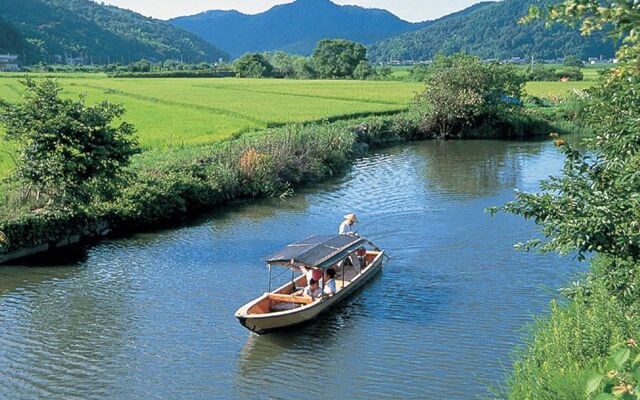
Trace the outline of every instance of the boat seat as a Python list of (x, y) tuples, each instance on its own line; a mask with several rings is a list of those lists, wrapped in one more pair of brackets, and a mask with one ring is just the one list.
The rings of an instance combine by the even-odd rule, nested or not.
[(269, 299), (278, 301), (283, 302), (295, 303), (302, 304), (309, 304), (313, 302), (313, 299), (305, 296), (298, 296), (283, 294), (277, 294), (271, 293), (273, 294), (269, 294)]

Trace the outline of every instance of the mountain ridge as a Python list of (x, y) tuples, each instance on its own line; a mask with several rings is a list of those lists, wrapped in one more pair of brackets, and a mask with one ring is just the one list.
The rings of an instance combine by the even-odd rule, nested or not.
[[(237, 57), (245, 53), (281, 50), (302, 55), (309, 55), (318, 41), (327, 38), (337, 38), (353, 40), (365, 44), (372, 44), (384, 38), (418, 29), (433, 23), (433, 21), (414, 23), (403, 20), (386, 10), (349, 5), (341, 6), (327, 0), (298, 0), (292, 3), (277, 5), (264, 12), (257, 14), (245, 14), (235, 10), (211, 10), (192, 15), (173, 18), (167, 21), (177, 26), (198, 35), (209, 42), (230, 52), (233, 57)], [(471, 8), (482, 8), (492, 2), (484, 2)]]
[(11, 0), (0, 0), (0, 21), (5, 21), (5, 26), (13, 27), (25, 41), (20, 43), (5, 43), (0, 48), (0, 52), (18, 52), (23, 59), (22, 63), (52, 62), (58, 57), (83, 55), (87, 60), (91, 59), (99, 63), (110, 61), (130, 62), (144, 58), (153, 59), (182, 58), (193, 62), (210, 61), (228, 57), (227, 53), (196, 36), (180, 29), (164, 21), (146, 17), (132, 11), (87, 0), (22, 0), (18, 2)]
[(524, 26), (517, 23), (519, 19), (528, 14), (529, 7), (533, 4), (543, 7), (554, 2), (554, 0), (504, 0), (465, 15), (459, 16), (445, 23), (438, 22), (413, 32), (407, 32), (394, 37), (385, 39), (369, 47), (368, 55), (372, 61), (407, 60), (425, 60), (433, 58), (439, 52), (449, 54), (462, 51), (488, 59), (508, 59), (514, 57), (546, 59), (558, 59), (572, 54), (581, 58), (605, 56), (609, 58), (614, 56), (615, 48), (613, 43), (605, 41), (603, 34), (597, 33), (589, 37), (582, 37), (575, 29), (557, 24), (553, 25), (550, 29), (546, 29), (543, 21), (535, 21)]

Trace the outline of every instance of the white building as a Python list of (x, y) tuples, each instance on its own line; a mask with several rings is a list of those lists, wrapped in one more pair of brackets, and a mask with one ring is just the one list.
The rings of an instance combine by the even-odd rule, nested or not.
[(20, 70), (18, 60), (18, 55), (5, 54), (5, 55), (0, 54), (0, 71), (18, 71)]

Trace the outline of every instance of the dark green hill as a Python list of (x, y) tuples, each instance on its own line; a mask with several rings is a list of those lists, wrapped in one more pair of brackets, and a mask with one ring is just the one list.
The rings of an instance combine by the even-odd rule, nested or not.
[(18, 42), (0, 38), (0, 44), (12, 52), (18, 52), (26, 63), (51, 62), (59, 57), (74, 57), (83, 56), (87, 62), (91, 60), (96, 63), (136, 61), (143, 58), (160, 60), (169, 58), (180, 59), (191, 62), (216, 60), (220, 58), (226, 58), (227, 54), (193, 34), (184, 31), (166, 22), (146, 17), (130, 11), (111, 6), (102, 5), (89, 0), (0, 0), (0, 29), (5, 29), (17, 38)]
[(8, 53), (15, 54), (26, 54), (28, 47), (27, 43), (18, 30), (10, 23), (2, 18), (0, 18), (0, 54), (4, 54)]
[[(235, 11), (210, 11), (191, 16), (179, 17), (169, 21), (173, 24), (196, 34), (211, 43), (228, 50), (235, 58), (245, 53), (280, 50), (295, 54), (310, 55), (319, 40), (327, 38), (337, 38), (353, 40), (365, 44), (371, 44), (385, 38), (401, 33), (415, 30), (433, 23), (432, 21), (415, 24), (402, 20), (386, 10), (364, 8), (355, 6), (339, 6), (328, 0), (298, 0), (293, 3), (276, 6), (263, 13), (255, 15), (248, 15)], [(480, 9), (486, 4), (473, 6)]]
[(603, 56), (608, 58), (614, 56), (614, 44), (610, 41), (605, 41), (602, 34), (597, 34), (590, 37), (582, 37), (573, 29), (560, 25), (555, 25), (549, 29), (545, 28), (543, 22), (539, 21), (523, 26), (516, 22), (527, 13), (530, 5), (534, 3), (543, 6), (551, 2), (547, 0), (505, 0), (464, 15), (455, 17), (445, 21), (438, 21), (428, 27), (381, 41), (370, 47), (368, 57), (374, 61), (403, 60), (422, 60), (431, 59), (438, 52), (451, 53), (463, 51), (488, 59), (508, 59), (514, 57), (545, 59), (559, 58), (568, 55), (575, 55), (582, 58)]

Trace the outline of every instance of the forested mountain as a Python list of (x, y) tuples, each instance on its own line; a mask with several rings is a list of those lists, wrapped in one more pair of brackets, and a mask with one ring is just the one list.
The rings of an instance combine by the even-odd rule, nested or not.
[[(416, 24), (405, 21), (385, 10), (364, 8), (356, 6), (339, 6), (328, 0), (298, 0), (293, 3), (276, 6), (263, 13), (255, 15), (243, 14), (237, 11), (210, 11), (191, 16), (179, 17), (169, 21), (175, 25), (196, 34), (209, 42), (229, 51), (234, 58), (249, 52), (256, 52), (280, 50), (293, 54), (310, 55), (319, 40), (327, 38), (337, 38), (353, 40), (365, 44), (371, 44), (382, 39), (430, 25), (431, 21)], [(485, 4), (473, 6), (473, 9), (482, 8)], [(466, 9), (462, 14), (470, 12)]]
[(614, 43), (610, 40), (605, 41), (603, 34), (595, 34), (590, 37), (582, 37), (574, 29), (561, 25), (555, 25), (546, 30), (543, 22), (537, 21), (527, 25), (519, 25), (518, 20), (527, 14), (531, 4), (544, 6), (553, 0), (504, 0), (465, 15), (454, 17), (446, 21), (437, 21), (428, 27), (381, 41), (370, 47), (368, 55), (372, 61), (403, 60), (420, 60), (431, 59), (437, 52), (452, 53), (462, 51), (474, 54), (486, 59), (506, 59), (514, 57), (545, 59), (559, 58), (568, 55), (575, 55), (582, 58), (603, 56), (608, 58), (614, 56)]
[(0, 54), (4, 54), (8, 53), (13, 54), (24, 54), (29, 51), (29, 46), (18, 30), (10, 23), (2, 18), (0, 18)]
[(95, 63), (120, 62), (126, 63), (144, 58), (153, 59), (181, 58), (190, 62), (215, 60), (228, 57), (226, 53), (196, 36), (180, 29), (164, 21), (148, 18), (136, 13), (115, 7), (99, 4), (90, 0), (0, 0), (0, 33), (9, 32), (12, 39), (0, 36), (0, 51), (17, 52), (21, 57), (23, 63), (52, 62), (66, 56), (73, 57), (82, 56), (88, 63), (91, 59)]

